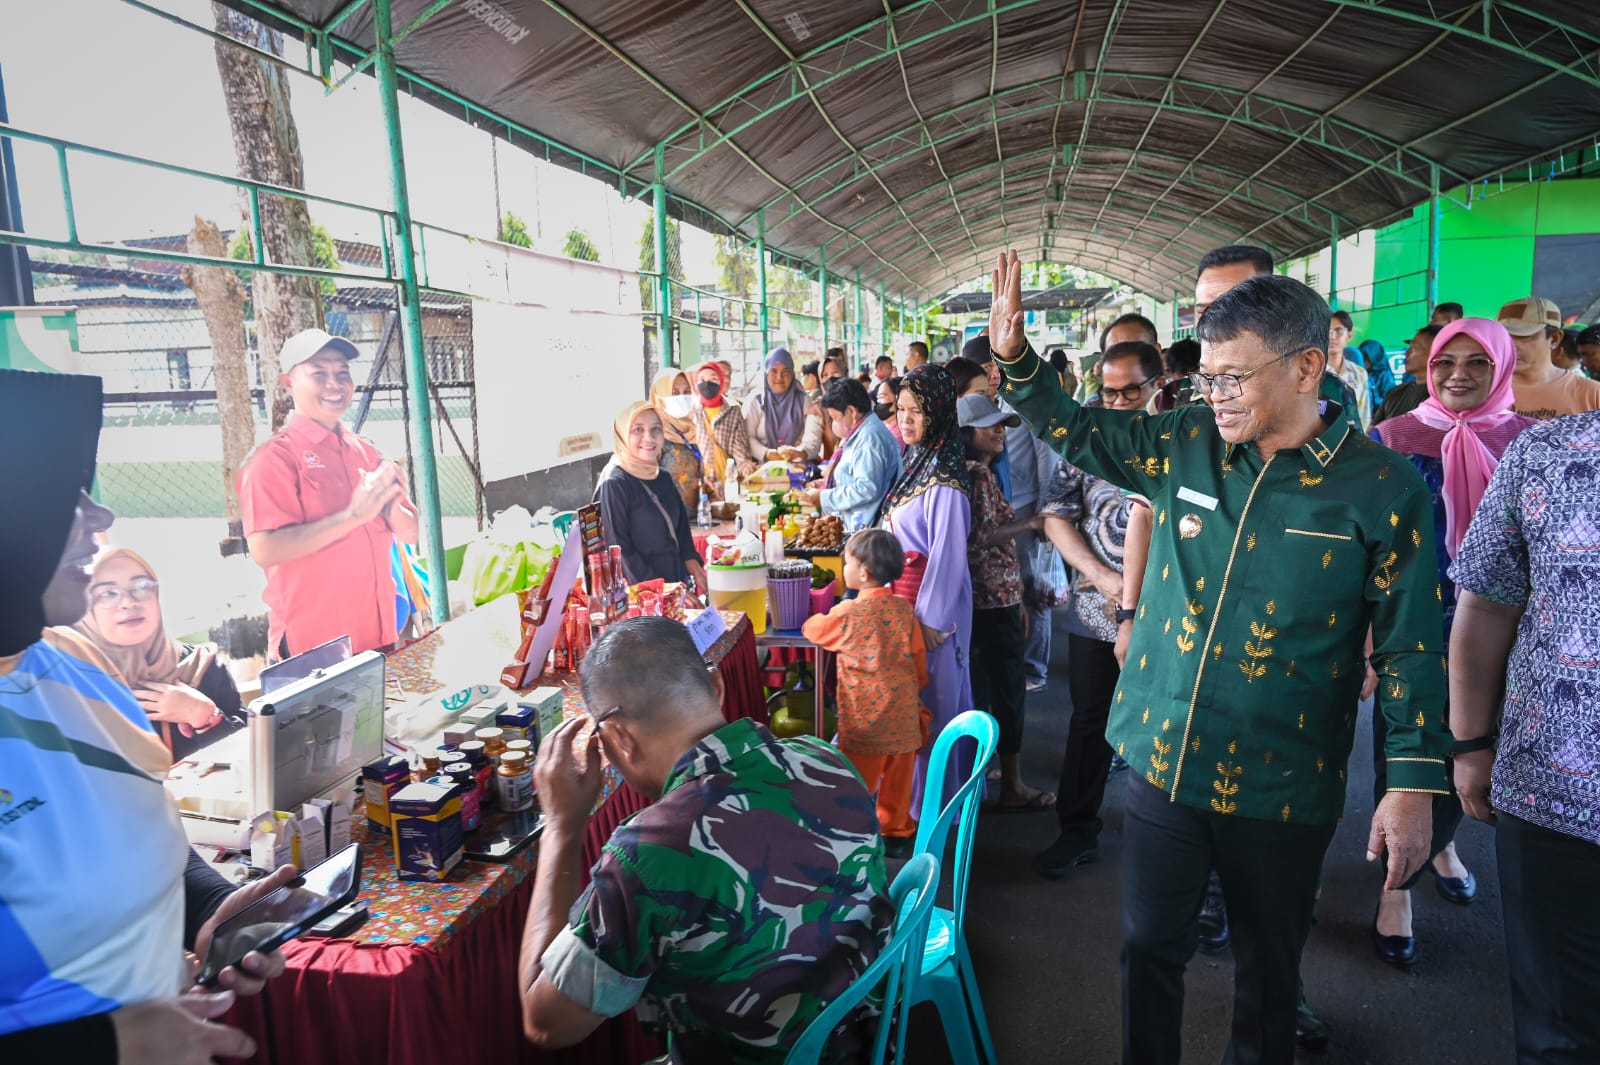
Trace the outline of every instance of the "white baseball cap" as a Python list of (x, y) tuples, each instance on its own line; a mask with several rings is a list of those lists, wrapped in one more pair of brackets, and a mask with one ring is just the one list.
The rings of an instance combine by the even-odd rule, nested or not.
[(310, 359), (330, 348), (350, 360), (360, 357), (360, 351), (349, 340), (331, 335), (323, 329), (311, 328), (296, 334), (285, 341), (280, 350), (279, 357), (280, 372), (286, 374), (301, 363)]

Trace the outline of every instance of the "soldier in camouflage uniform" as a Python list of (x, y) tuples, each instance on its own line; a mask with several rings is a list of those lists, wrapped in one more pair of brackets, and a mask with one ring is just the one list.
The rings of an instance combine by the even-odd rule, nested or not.
[[(840, 752), (812, 738), (780, 740), (750, 719), (727, 722), (721, 713), (722, 677), (705, 666), (684, 626), (668, 619), (643, 618), (616, 624), (594, 645), (583, 666), (584, 696), (596, 723), (580, 768), (567, 754), (587, 717), (568, 721), (542, 747), (536, 777), (546, 822), (519, 970), (525, 1032), (538, 1045), (560, 1046), (578, 1042), (607, 1018), (637, 1007), (640, 1019), (667, 1032), (674, 1062), (778, 1063), (811, 1021), (872, 962), (886, 938), (892, 919), (875, 803)], [(579, 895), (582, 834), (600, 788), (599, 745), (626, 780), (656, 802), (618, 827), (594, 867), (591, 885)], [(852, 1060), (864, 1041), (857, 1023), (846, 1026), (829, 1046), (838, 1061)]]

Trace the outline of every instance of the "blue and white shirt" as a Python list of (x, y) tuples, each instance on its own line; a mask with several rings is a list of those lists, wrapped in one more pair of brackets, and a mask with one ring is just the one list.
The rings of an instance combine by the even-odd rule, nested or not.
[(884, 422), (871, 413), (841, 444), (831, 473), (832, 486), (821, 490), (818, 502), (823, 513), (841, 517), (847, 536), (872, 524), (878, 509), (890, 488), (900, 476), (902, 468), (900, 445), (889, 432)]
[(1525, 608), (1508, 662), (1498, 747), (1491, 778), (1492, 806), (1528, 822), (1600, 845), (1600, 411), (1559, 418), (1525, 429), (1506, 450), (1475, 515), (1451, 572), (1457, 586), (1496, 603)]
[(161, 785), (171, 759), (129, 690), (98, 667), (93, 649), (73, 642), (74, 634), (54, 631), (16, 656), (0, 657), (0, 1034), (71, 1020), (181, 991), (185, 980), (182, 940), (184, 901), (182, 882), (188, 851), (175, 806)]

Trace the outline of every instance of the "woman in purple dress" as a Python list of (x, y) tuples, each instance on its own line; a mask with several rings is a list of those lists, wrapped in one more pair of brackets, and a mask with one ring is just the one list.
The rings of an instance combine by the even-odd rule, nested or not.
[[(972, 608), (972, 591), (967, 552), (971, 524), (970, 483), (957, 423), (955, 384), (946, 369), (926, 363), (906, 375), (896, 402), (896, 418), (906, 445), (902, 477), (891, 487), (881, 510), (882, 524), (898, 537), (907, 556), (907, 571), (897, 588), (919, 584), (913, 602), (925, 636), (930, 683), (920, 695), (932, 718), (927, 746), (919, 753), (913, 791), (913, 816), (920, 818), (928, 755), (939, 732), (951, 719), (972, 706), (969, 666)], [(948, 801), (971, 770), (972, 750), (960, 749), (954, 770), (944, 780), (944, 801)]]

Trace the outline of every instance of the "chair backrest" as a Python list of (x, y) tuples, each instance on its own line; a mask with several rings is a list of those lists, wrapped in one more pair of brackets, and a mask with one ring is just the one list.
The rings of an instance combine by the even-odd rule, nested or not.
[(876, 959), (806, 1028), (787, 1055), (784, 1065), (817, 1065), (837, 1028), (853, 1014), (876, 987), (883, 985), (882, 1009), (873, 1043), (872, 1065), (883, 1065), (891, 1027), (897, 1032), (896, 1062), (903, 1061), (911, 998), (901, 992), (908, 982), (907, 974), (920, 964), (940, 876), (938, 859), (930, 855), (917, 855), (907, 862), (893, 882), (889, 892), (896, 914), (891, 937)]
[[(928, 762), (922, 808), (914, 854), (928, 853), (938, 857), (951, 883), (953, 923), (957, 934), (964, 932), (964, 915), (973, 844), (984, 787), (986, 766), (997, 744), (998, 728), (994, 718), (983, 710), (969, 710), (957, 716), (941, 730)], [(940, 808), (943, 783), (957, 754), (956, 743), (969, 739), (976, 748), (967, 777), (951, 799)], [(953, 825), (957, 828), (955, 853), (950, 859), (945, 858), (950, 830)], [(940, 811), (936, 818), (929, 815), (935, 808)]]

